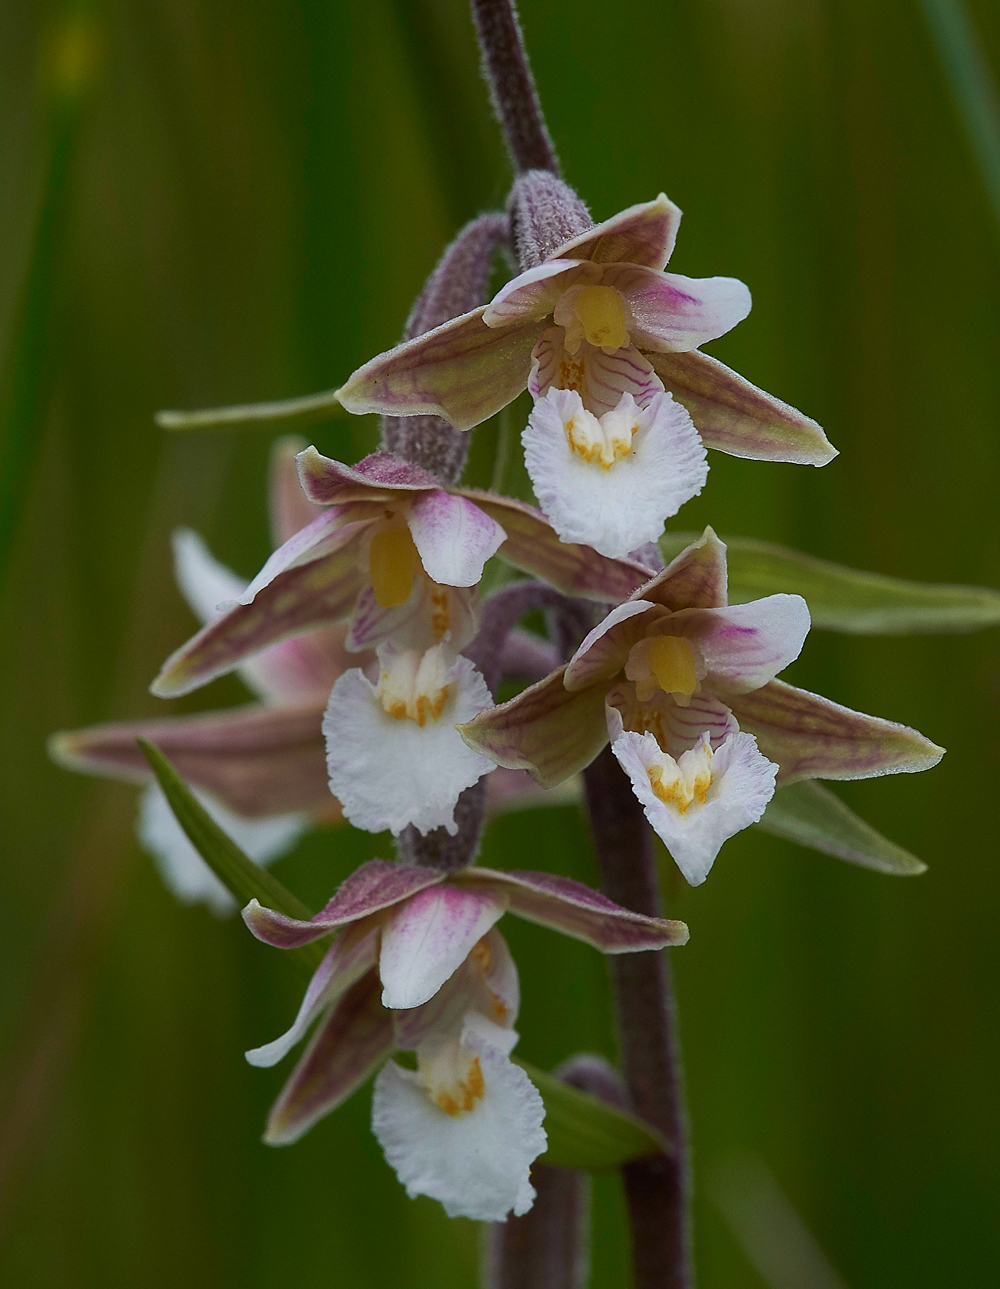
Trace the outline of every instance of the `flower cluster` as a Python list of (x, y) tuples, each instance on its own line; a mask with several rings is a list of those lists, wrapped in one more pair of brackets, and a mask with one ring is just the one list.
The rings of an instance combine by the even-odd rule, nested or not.
[[(663, 195), (590, 227), (573, 193), (549, 220), (566, 235), (537, 237), (521, 271), (487, 303), (436, 319), (429, 300), (461, 300), (470, 280), (485, 283), (501, 215), (470, 227), (446, 254), (416, 312), (429, 327), (359, 369), (337, 393), (346, 410), (385, 416), (384, 448), (351, 465), (282, 444), (272, 471), (276, 550), (249, 585), (216, 563), (193, 533), (177, 536), (177, 577), (203, 627), (166, 661), (152, 692), (174, 698), (236, 670), (260, 700), (236, 710), (57, 735), (53, 753), (72, 768), (144, 778), (136, 734), (157, 742), (257, 861), (271, 859), (312, 823), (335, 819), (396, 838), (398, 859), (362, 865), (312, 920), (294, 919), (252, 901), (242, 913), (255, 937), (286, 950), (334, 936), (286, 1035), (246, 1054), (253, 1065), (271, 1066), (313, 1032), (268, 1121), (267, 1142), (291, 1143), (376, 1071), (372, 1127), (409, 1194), (434, 1195), (450, 1213), (495, 1221), (531, 1207), (530, 1165), (545, 1150), (544, 1105), (512, 1054), (519, 998), (518, 972), (495, 923), (508, 911), (584, 941), (607, 954), (649, 952), (687, 941), (684, 924), (633, 912), (578, 883), (541, 872), (488, 870), (475, 864), (486, 809), (574, 780), (609, 744), (646, 816), (690, 884), (703, 882), (726, 840), (761, 817), (778, 784), (804, 778), (860, 778), (932, 766), (942, 751), (909, 728), (852, 711), (776, 679), (801, 652), (811, 624), (805, 599), (790, 593), (729, 605), (725, 546), (710, 529), (664, 568), (655, 544), (667, 520), (707, 484), (707, 447), (754, 459), (823, 464), (836, 455), (818, 425), (699, 351), (748, 315), (750, 292), (734, 278), (691, 279), (666, 272), (681, 214)], [(511, 497), (459, 486), (463, 434), (527, 390), (534, 404), (521, 440), (538, 508)], [(228, 897), (168, 823), (162, 799), (146, 796), (143, 832), (179, 894), (223, 906)], [(551, 641), (523, 631), (518, 620), (539, 607), (549, 615)], [(496, 558), (512, 571), (491, 596), (480, 594), (486, 565)], [(511, 700), (494, 702), (501, 677), (522, 686)], [(513, 229), (519, 247), (545, 212)]]

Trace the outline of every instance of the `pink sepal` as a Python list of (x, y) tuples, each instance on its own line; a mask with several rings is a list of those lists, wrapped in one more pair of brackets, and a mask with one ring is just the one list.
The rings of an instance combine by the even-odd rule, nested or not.
[(598, 892), (572, 879), (542, 872), (492, 870), (472, 867), (459, 871), (451, 880), (464, 886), (489, 885), (509, 898), (510, 911), (526, 919), (558, 930), (588, 943), (606, 953), (627, 953), (685, 944), (690, 936), (685, 923), (644, 916), (616, 904)]
[(315, 519), (318, 512), (305, 495), (299, 480), (296, 457), (307, 445), (299, 436), (288, 435), (275, 440), (271, 450), (268, 490), (268, 504), (273, 544), (277, 548)]
[(659, 574), (636, 592), (636, 598), (651, 601), (674, 611), (689, 608), (714, 608), (727, 606), (727, 566), (726, 547), (709, 526), (700, 539), (686, 548)]
[(418, 466), (400, 461), (389, 453), (381, 451), (370, 454), (352, 467), (321, 455), (313, 445), (298, 454), (297, 461), (301, 487), (311, 502), (321, 506), (340, 505), (354, 501), (390, 500), (396, 492), (412, 492), (434, 489), (439, 486), (433, 475)]
[(673, 250), (682, 213), (662, 192), (655, 200), (631, 206), (558, 247), (550, 258), (589, 260), (599, 263), (632, 263), (659, 270), (668, 262)]

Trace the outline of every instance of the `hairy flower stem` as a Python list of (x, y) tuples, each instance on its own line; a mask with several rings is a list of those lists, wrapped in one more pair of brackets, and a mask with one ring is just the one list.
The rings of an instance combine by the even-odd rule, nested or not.
[[(506, 215), (491, 212), (470, 221), (446, 249), (413, 307), (404, 332), (404, 339), (412, 339), (482, 304), (487, 296), (492, 259), (497, 248), (509, 242), (509, 222)], [(385, 416), (382, 423), (382, 446), (394, 455), (429, 471), (445, 484), (455, 483), (461, 475), (468, 449), (469, 434), (454, 430), (443, 418), (433, 415), (419, 415), (406, 417)]]
[[(688, 1162), (681, 1064), (668, 951), (618, 955), (611, 959), (623, 1072), (634, 1111), (662, 1132), (671, 1147), (670, 1153), (634, 1162), (623, 1168), (630, 1218), (635, 1289), (693, 1289), (694, 1275), (691, 1254)], [(629, 782), (608, 747), (584, 772), (586, 800), (605, 895), (640, 914), (659, 916), (659, 893), (652, 848), (652, 834)]]
[(503, 131), (505, 141), (516, 172), (540, 168), (559, 175), (559, 164), (542, 113), (516, 13), (513, 0), (472, 0), (471, 8), (482, 58), (482, 71), (489, 87), (492, 104)]

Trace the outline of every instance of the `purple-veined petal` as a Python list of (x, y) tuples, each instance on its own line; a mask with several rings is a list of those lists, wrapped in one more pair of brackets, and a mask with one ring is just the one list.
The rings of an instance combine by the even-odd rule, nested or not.
[(606, 265), (601, 280), (603, 285), (613, 286), (620, 291), (632, 316), (629, 330), (633, 344), (643, 350), (658, 352), (686, 352), (726, 333), (750, 313), (751, 301), (749, 289), (737, 279), (725, 277), (694, 279), (674, 274), (662, 273), (632, 265)]
[(490, 328), (499, 329), (525, 322), (537, 323), (551, 315), (561, 295), (570, 287), (600, 281), (601, 271), (591, 265), (569, 259), (565, 260), (550, 259), (525, 271), (504, 285), (482, 313), (483, 322)]
[(297, 1140), (320, 1119), (345, 1101), (393, 1050), (392, 1019), (378, 1002), (379, 984), (377, 976), (373, 970), (351, 987), (316, 1033), (271, 1110), (264, 1139), (269, 1145), (287, 1145)]
[(260, 592), (284, 574), (355, 546), (369, 529), (373, 521), (383, 518), (383, 507), (381, 503), (355, 502), (320, 511), (314, 521), (295, 534), (272, 554), (239, 598), (240, 604), (250, 604)]
[(295, 566), (276, 576), (258, 593), (251, 604), (239, 604), (206, 627), (168, 658), (150, 689), (158, 697), (175, 697), (189, 692), (230, 671), (260, 651), (283, 640), (346, 618), (363, 583), (356, 546), (364, 524), (345, 534), (345, 544), (335, 552), (313, 562)]
[[(331, 791), (341, 802), (346, 817), (358, 828), (398, 833), (411, 824), (423, 833), (442, 827), (455, 834), (454, 807), (462, 791), (492, 769), (492, 762), (475, 753), (454, 729), (490, 705), (491, 697), (482, 677), (468, 658), (459, 657), (445, 675), (446, 696), (438, 713), (420, 723), (406, 715), (398, 716), (388, 713), (377, 689), (360, 670), (349, 671), (337, 681), (332, 691), (323, 724)], [(379, 647), (384, 677), (388, 644)]]
[(505, 540), (506, 534), (497, 522), (467, 498), (438, 489), (424, 494), (414, 501), (408, 510), (407, 523), (425, 571), (434, 582), (448, 586), (473, 587), (481, 580), (484, 565)]
[(463, 963), (470, 951), (506, 911), (507, 901), (500, 892), (492, 889), (470, 890), (448, 883), (420, 891), (397, 908), (382, 930), (379, 970), (383, 986), (382, 1003), (389, 1009), (410, 1009), (426, 1003)]
[(292, 708), (270, 708), (256, 704), (220, 711), (142, 721), (100, 725), (53, 736), (49, 747), (54, 760), (70, 769), (144, 784), (152, 778), (149, 766), (135, 741), (140, 736), (161, 747), (185, 780), (212, 793), (229, 808), (247, 817), (264, 816), (299, 810), (321, 811), (334, 805), (327, 786), (321, 724), (325, 703)]
[(599, 263), (633, 263), (661, 271), (673, 252), (682, 211), (661, 192), (655, 200), (631, 206), (558, 247), (551, 259), (574, 259), (589, 260)]
[(506, 539), (497, 553), (505, 562), (543, 580), (568, 595), (605, 602), (615, 602), (625, 598), (648, 580), (649, 570), (629, 560), (611, 559), (584, 545), (563, 543), (541, 513), (525, 503), (478, 490), (460, 489), (461, 493), (498, 522), (506, 533)]
[[(598, 420), (585, 410), (578, 392), (552, 388), (545, 398), (537, 400), (522, 437), (526, 466), (541, 507), (562, 541), (586, 543), (608, 557), (622, 557), (661, 536), (665, 520), (703, 488), (708, 472), (705, 450), (687, 412), (667, 394), (655, 394), (645, 407), (639, 407), (630, 394), (623, 395), (618, 406)], [(606, 460), (612, 452), (599, 453), (607, 437), (620, 448), (613, 460)], [(599, 452), (592, 460), (592, 447)]]
[[(141, 795), (136, 830), (143, 849), (151, 855), (165, 885), (182, 904), (205, 904), (219, 918), (236, 912), (236, 901), (208, 866), (187, 837), (158, 785), (150, 784)], [(194, 795), (206, 811), (251, 860), (264, 867), (291, 849), (309, 826), (309, 817), (301, 812), (272, 815), (252, 819), (235, 813), (204, 792), (193, 788)]]
[[(651, 776), (659, 773), (665, 759), (654, 735), (626, 732), (612, 743), (613, 752), (632, 783), (636, 797), (642, 803), (647, 820), (663, 841), (690, 885), (703, 883), (724, 841), (761, 818), (774, 790), (777, 767), (761, 754), (752, 735), (744, 733), (731, 734), (709, 758), (699, 746), (679, 757), (680, 772), (684, 772), (687, 758), (701, 758), (710, 762), (711, 781), (704, 802), (692, 801), (682, 811), (656, 793)], [(668, 773), (676, 769), (676, 762), (667, 761)]]
[(546, 1149), (547, 1139), (542, 1125), (545, 1113), (542, 1099), (524, 1071), (510, 1061), (504, 1049), (489, 1042), (490, 1033), (485, 1024), (468, 1024), (462, 1034), (462, 1048), (476, 1060), (483, 1087), (471, 1110), (448, 1114), (431, 1099), (420, 1072), (403, 1069), (394, 1062), (387, 1063), (376, 1080), (372, 1109), (372, 1128), (388, 1160), (411, 1198), (423, 1193), (440, 1201), (449, 1216), (463, 1216), (483, 1221), (503, 1221), (511, 1211), (518, 1216), (529, 1210), (536, 1194), (529, 1180), (531, 1162)]
[(292, 434), (275, 440), (271, 450), (268, 486), (268, 506), (274, 547), (279, 547), (317, 517), (318, 511), (305, 495), (299, 479), (296, 458), (306, 446), (306, 441)]
[(528, 320), (493, 330), (482, 321), (482, 307), (400, 345), (359, 368), (337, 394), (344, 407), (355, 414), (376, 413), (399, 416), (425, 414), (441, 415), (460, 431), (474, 427), (507, 405), (526, 387), (531, 362), (530, 355), (541, 324)]
[(761, 752), (779, 765), (779, 785), (807, 778), (838, 779), (862, 779), (893, 773), (922, 771), (938, 763), (945, 750), (907, 726), (851, 710), (832, 701), (774, 679), (769, 684), (752, 693), (733, 697), (728, 701), (741, 726), (756, 735)]
[(667, 567), (637, 593), (643, 599), (657, 603), (673, 611), (689, 608), (716, 608), (728, 606), (726, 548), (709, 526), (698, 541), (693, 543), (675, 557)]
[(704, 685), (708, 690), (725, 696), (759, 689), (798, 657), (810, 628), (808, 605), (801, 596), (781, 593), (744, 604), (722, 608), (682, 610), (669, 620), (665, 634), (682, 635), (695, 642), (707, 668)]
[(564, 680), (567, 690), (576, 691), (603, 681), (610, 683), (623, 668), (632, 645), (646, 634), (649, 623), (642, 617), (656, 609), (657, 605), (642, 599), (625, 601), (614, 609), (587, 635), (566, 667)]
[(609, 354), (583, 340), (575, 355), (565, 349), (563, 327), (549, 327), (541, 334), (532, 352), (532, 365), (527, 386), (534, 399), (543, 397), (551, 387), (577, 390), (585, 408), (596, 416), (601, 416), (617, 407), (623, 394), (630, 394), (640, 406), (644, 406), (657, 394), (663, 392), (662, 384), (653, 370), (650, 360), (632, 344)]
[(660, 693), (652, 700), (641, 703), (635, 698), (635, 686), (626, 681), (614, 686), (607, 696), (606, 718), (609, 736), (613, 743), (626, 730), (653, 735), (661, 748), (675, 758), (694, 747), (701, 741), (703, 734), (708, 733), (713, 749), (717, 748), (731, 735), (739, 731), (739, 727), (730, 709), (706, 690), (693, 695), (687, 706), (679, 706), (671, 695)]
[(475, 718), (459, 726), (459, 732), (469, 746), (505, 768), (528, 770), (543, 787), (555, 786), (590, 764), (607, 742), (603, 688), (598, 686), (571, 693), (565, 689), (562, 668), (507, 702), (483, 711)]
[(335, 895), (319, 913), (309, 920), (301, 920), (263, 907), (254, 899), (243, 909), (243, 919), (255, 937), (278, 948), (296, 948), (310, 943), (334, 929), (380, 912), (443, 880), (446, 876), (443, 871), (411, 865), (405, 866), (376, 859), (362, 865), (342, 883)]
[(378, 954), (379, 927), (347, 930), (333, 942), (310, 981), (297, 1014), (291, 1026), (283, 1035), (269, 1043), (247, 1051), (244, 1056), (250, 1065), (268, 1068), (278, 1063), (305, 1035), (318, 1016), (375, 966)]
[(706, 446), (739, 457), (823, 466), (839, 454), (814, 420), (756, 387), (712, 356), (693, 350), (685, 353), (650, 353), (649, 359), (656, 374), (677, 400), (686, 406)]
[(688, 939), (688, 929), (684, 923), (645, 916), (624, 908), (583, 884), (569, 878), (541, 872), (510, 870), (492, 870), (472, 867), (460, 871), (452, 880), (469, 889), (484, 885), (508, 896), (510, 912), (529, 920), (563, 932), (609, 954), (625, 953), (684, 944)]
[(386, 609), (378, 604), (372, 587), (368, 584), (358, 595), (351, 617), (347, 645), (356, 651), (372, 648), (391, 638), (398, 647), (423, 651), (447, 638), (450, 651), (458, 652), (475, 637), (479, 628), (479, 600), (475, 588), (442, 586), (423, 576), (415, 577), (411, 595), (404, 604)]
[(319, 506), (342, 505), (350, 502), (408, 500), (407, 494), (435, 489), (439, 486), (433, 475), (418, 466), (400, 461), (389, 453), (380, 451), (369, 455), (352, 467), (322, 455), (311, 445), (297, 456), (299, 478), (305, 494), (312, 503)]

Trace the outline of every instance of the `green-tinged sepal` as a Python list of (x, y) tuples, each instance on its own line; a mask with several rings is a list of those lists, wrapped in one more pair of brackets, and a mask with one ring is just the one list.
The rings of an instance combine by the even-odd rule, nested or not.
[[(730, 603), (742, 603), (777, 592), (799, 593), (808, 603), (813, 627), (853, 634), (878, 635), (966, 632), (1000, 623), (1000, 590), (970, 586), (924, 583), (853, 569), (782, 546), (749, 538), (727, 537)], [(699, 536), (691, 532), (670, 532), (660, 538), (660, 549), (668, 562)]]
[(757, 826), (769, 833), (882, 873), (904, 876), (922, 874), (927, 866), (919, 859), (885, 837), (855, 813), (829, 789), (814, 780), (805, 780), (778, 789)]
[[(313, 913), (270, 873), (254, 864), (210, 816), (187, 788), (166, 756), (150, 741), (140, 738), (137, 742), (145, 755), (176, 818), (189, 840), (209, 867), (230, 892), (242, 908), (255, 898), (266, 907), (301, 920), (309, 920)], [(324, 940), (288, 951), (285, 956), (296, 963), (310, 977), (326, 953), (328, 945)]]
[(543, 1098), (546, 1113), (544, 1123), (549, 1145), (538, 1162), (557, 1167), (596, 1171), (616, 1169), (633, 1160), (656, 1154), (669, 1153), (666, 1142), (657, 1131), (634, 1116), (566, 1083), (517, 1057), (513, 1061), (525, 1071)]
[(290, 399), (188, 411), (164, 410), (156, 413), (155, 421), (160, 428), (179, 431), (260, 429), (272, 426), (282, 429), (304, 427), (347, 416), (348, 412), (339, 401), (336, 391), (332, 390)]

